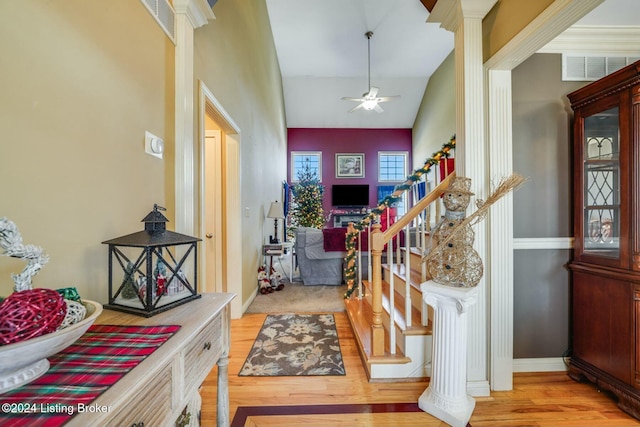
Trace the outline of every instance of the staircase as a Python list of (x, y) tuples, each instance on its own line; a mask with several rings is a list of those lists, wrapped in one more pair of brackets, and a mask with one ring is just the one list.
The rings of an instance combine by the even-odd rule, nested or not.
[[(370, 226), (369, 259), (371, 263), (368, 269), (370, 278), (359, 278), (347, 283), (355, 289), (345, 301), (346, 310), (354, 332), (362, 361), (370, 381), (405, 381), (418, 380), (430, 376), (432, 337), (432, 314), (423, 300), (420, 284), (427, 280), (422, 258), (428, 238), (431, 213), (455, 173), (452, 173), (432, 191), (416, 203), (403, 217), (382, 232), (380, 223)], [(393, 238), (397, 243), (403, 239), (396, 237), (404, 233), (404, 247), (388, 244)], [(346, 235), (359, 235), (352, 223)], [(440, 217), (437, 209), (435, 218)], [(383, 252), (386, 259), (383, 265)]]

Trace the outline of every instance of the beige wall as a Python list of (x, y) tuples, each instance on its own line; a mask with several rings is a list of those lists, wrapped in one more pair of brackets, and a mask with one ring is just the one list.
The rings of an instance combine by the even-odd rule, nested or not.
[(282, 200), (282, 183), (286, 178), (286, 128), (282, 84), (265, 0), (218, 1), (214, 9), (216, 19), (196, 31), (195, 73), (197, 78), (203, 81), (240, 129), (241, 133), (240, 151), (241, 155), (240, 198), (242, 213), (242, 261), (242, 301), (246, 301), (257, 288), (257, 268), (263, 261), (261, 246), (273, 231), (273, 220), (265, 218), (272, 200)]
[[(170, 155), (163, 161), (144, 154), (144, 131), (148, 130), (164, 138), (171, 147), (173, 125), (165, 106), (169, 99), (166, 69), (173, 69), (173, 51), (168, 40), (140, 3), (128, 0), (95, 1), (79, 0), (58, 0), (51, 2), (26, 0), (0, 2), (0, 162), (0, 215), (14, 221), (22, 232), (24, 243), (42, 246), (50, 256), (50, 261), (35, 279), (34, 286), (51, 288), (75, 286), (85, 298), (107, 301), (107, 248), (101, 241), (143, 229), (140, 221), (153, 207), (154, 203), (167, 204), (166, 191), (172, 163)], [(22, 271), (24, 262), (3, 257), (0, 261), (0, 295), (8, 295), (13, 285), (9, 273)]]
[[(173, 229), (174, 210), (174, 47), (139, 0), (58, 0), (54, 1), (22, 0), (0, 2), (0, 217), (5, 216), (17, 223), (25, 242), (42, 246), (52, 259), (34, 280), (34, 287), (76, 286), (83, 297), (107, 302), (107, 247), (100, 242), (144, 229), (141, 219), (158, 203), (167, 207), (168, 228)], [(273, 222), (264, 223), (264, 212), (271, 200), (279, 198), (279, 185), (286, 172), (286, 137), (281, 86), (264, 0), (219, 1), (214, 10), (217, 18), (195, 32), (196, 79), (203, 79), (242, 130), (241, 164), (242, 206), (249, 208), (249, 217), (243, 217), (243, 245), (248, 255), (242, 259), (245, 290), (253, 286), (262, 236), (268, 235)], [(13, 285), (9, 273), (22, 271), (24, 262), (0, 256), (0, 296), (9, 294)], [(143, 153), (145, 129), (165, 139), (167, 151), (163, 161)]]
[(483, 20), (483, 56), (485, 62), (497, 52), (509, 41), (551, 4), (555, 1), (553, 0), (498, 0)]
[(456, 130), (455, 117), (455, 87), (454, 52), (451, 53), (429, 79), (413, 128), (413, 169), (423, 166), (425, 161), (435, 152), (441, 149), (442, 145), (450, 141)]

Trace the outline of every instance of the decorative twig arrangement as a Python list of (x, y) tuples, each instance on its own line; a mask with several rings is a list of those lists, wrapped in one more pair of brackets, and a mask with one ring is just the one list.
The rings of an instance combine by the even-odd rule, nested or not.
[(440, 249), (452, 240), (460, 231), (464, 230), (464, 226), (477, 224), (485, 218), (489, 208), (492, 205), (508, 193), (516, 189), (526, 181), (526, 178), (514, 172), (513, 174), (501, 180), (492, 193), (486, 200), (476, 200), (477, 210), (463, 220), (450, 235), (444, 239), (434, 248), (422, 257), (423, 262), (427, 260)]
[(14, 284), (14, 291), (18, 292), (32, 289), (31, 280), (48, 261), (49, 257), (44, 253), (42, 248), (34, 245), (24, 245), (22, 242), (22, 237), (16, 225), (5, 217), (0, 218), (0, 247), (3, 251), (3, 255), (27, 260), (27, 264), (24, 269), (20, 274), (11, 274)]

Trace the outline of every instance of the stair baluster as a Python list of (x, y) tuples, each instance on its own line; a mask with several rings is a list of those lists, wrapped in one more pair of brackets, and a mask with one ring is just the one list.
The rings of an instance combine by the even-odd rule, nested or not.
[[(392, 273), (389, 278), (389, 340), (390, 354), (396, 354), (396, 341), (395, 296), (394, 288), (395, 289), (394, 279), (395, 275), (393, 272), (396, 267), (394, 259), (394, 239), (392, 235), (391, 241), (387, 244), (387, 263), (389, 268)], [(386, 220), (386, 230), (388, 230), (390, 226), (390, 215), (387, 215)], [(399, 248), (399, 241), (396, 240), (396, 248)]]
[[(411, 255), (410, 257), (411, 249), (411, 239), (410, 230), (411, 228), (409, 224), (407, 224), (405, 234), (405, 295), (405, 323), (408, 328), (412, 326), (412, 311), (411, 288)], [(398, 244), (399, 247), (399, 241)]]

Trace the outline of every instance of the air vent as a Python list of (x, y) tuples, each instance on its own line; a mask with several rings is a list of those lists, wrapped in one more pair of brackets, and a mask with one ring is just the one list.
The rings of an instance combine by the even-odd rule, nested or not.
[(595, 81), (624, 67), (638, 60), (640, 57), (624, 56), (595, 56), (573, 55), (562, 54), (562, 79), (565, 81)]
[(175, 11), (168, 0), (140, 0), (155, 19), (165, 33), (175, 45)]

